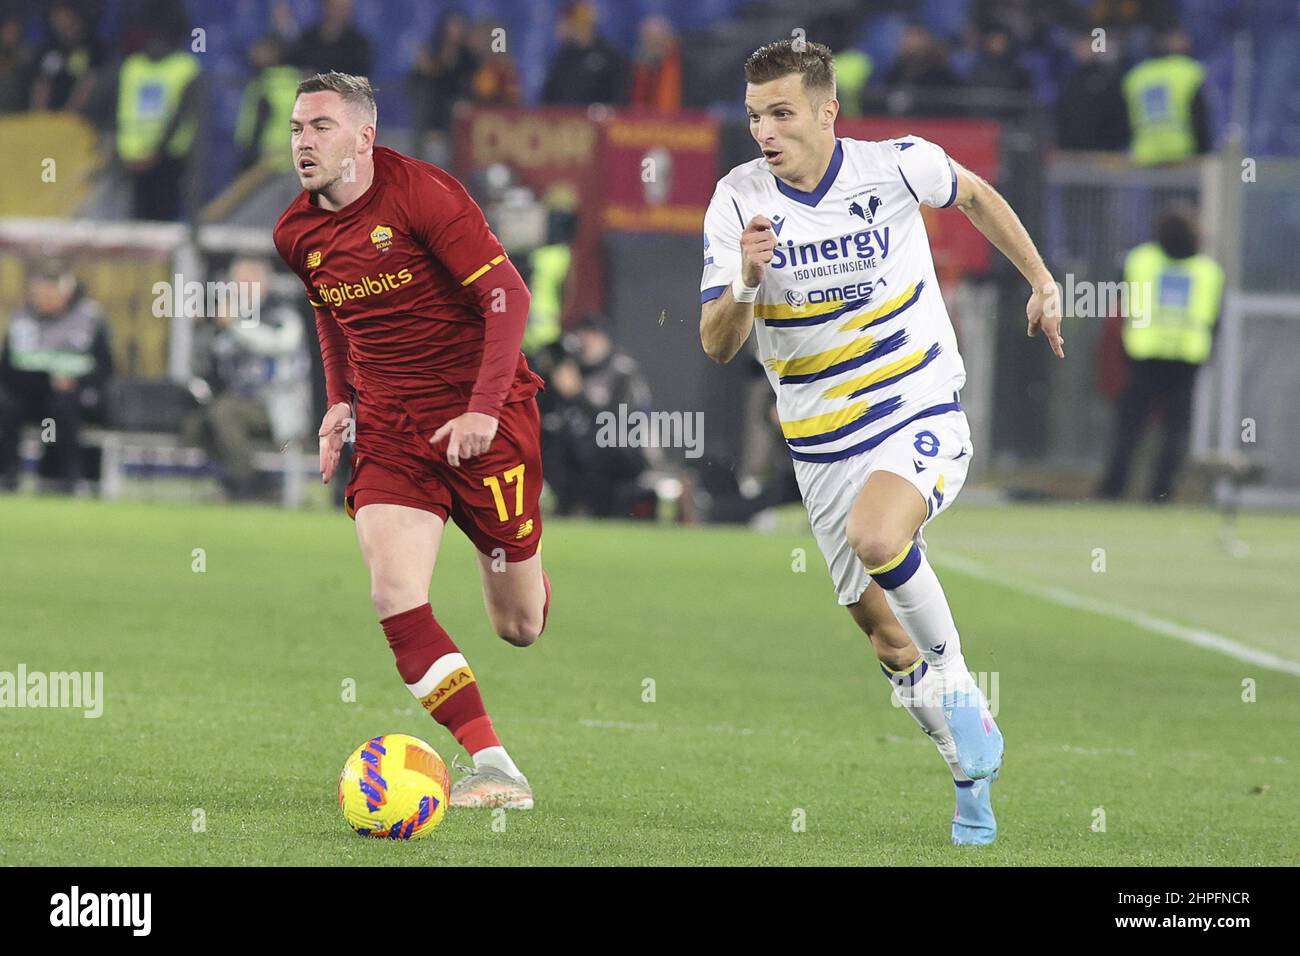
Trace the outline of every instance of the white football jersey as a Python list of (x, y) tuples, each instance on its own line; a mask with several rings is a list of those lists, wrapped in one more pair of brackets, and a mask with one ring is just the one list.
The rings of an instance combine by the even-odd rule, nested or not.
[(931, 142), (910, 136), (882, 142), (838, 138), (832, 160), (817, 189), (805, 193), (776, 178), (762, 157), (736, 167), (719, 181), (705, 217), (702, 303), (720, 296), (740, 270), (740, 237), (746, 222), (759, 213), (772, 221), (777, 246), (758, 291), (754, 312), (757, 349), (775, 393), (784, 436), (796, 461), (835, 461), (869, 450), (914, 419), (959, 409), (957, 393), (966, 375), (936, 277), (919, 203), (942, 208), (956, 201), (956, 174), (946, 152)]

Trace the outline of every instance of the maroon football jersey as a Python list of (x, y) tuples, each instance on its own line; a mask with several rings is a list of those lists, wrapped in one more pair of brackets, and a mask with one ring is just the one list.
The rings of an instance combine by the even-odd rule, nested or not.
[[(469, 405), (483, 354), (485, 324), (482, 283), (490, 283), (492, 270), (506, 260), (505, 252), (477, 206), (457, 180), (439, 168), (377, 145), (373, 151), (374, 181), (363, 195), (338, 212), (319, 208), (305, 191), (294, 200), (274, 227), (274, 242), (281, 257), (302, 280), (316, 314), (328, 379), (338, 382), (345, 342), (346, 376), (364, 403), (418, 399), (421, 408), (438, 407), (457, 415)], [(514, 367), (501, 370), (512, 381), (500, 390), (506, 403), (530, 398), (541, 384), (520, 352)], [(331, 388), (330, 402), (349, 400), (338, 386)]]

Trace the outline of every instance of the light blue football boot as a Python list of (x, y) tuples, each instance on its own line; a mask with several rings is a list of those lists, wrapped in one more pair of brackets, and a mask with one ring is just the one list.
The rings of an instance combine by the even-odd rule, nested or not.
[(970, 690), (945, 693), (942, 698), (943, 714), (955, 742), (957, 760), (964, 773), (974, 781), (990, 777), (1000, 766), (1003, 758), (1004, 744), (1002, 735), (988, 708), (983, 693), (972, 683)]
[(978, 780), (954, 782), (956, 787), (956, 807), (952, 822), (952, 844), (957, 845), (986, 845), (995, 842), (997, 827), (991, 804), (991, 783), (999, 776), (995, 770), (989, 777)]

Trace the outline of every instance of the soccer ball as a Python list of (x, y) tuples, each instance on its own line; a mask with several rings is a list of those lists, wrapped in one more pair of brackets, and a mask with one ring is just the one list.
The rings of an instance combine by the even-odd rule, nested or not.
[(359, 835), (407, 840), (426, 836), (442, 821), (450, 789), (450, 779), (446, 764), (429, 744), (415, 737), (403, 734), (386, 734), (369, 740), (358, 748), (345, 763), (338, 784), (338, 801), (345, 820)]

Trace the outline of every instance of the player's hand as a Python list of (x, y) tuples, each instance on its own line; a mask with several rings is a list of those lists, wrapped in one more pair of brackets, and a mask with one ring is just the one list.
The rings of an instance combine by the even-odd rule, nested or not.
[(319, 439), (319, 459), (320, 471), (323, 483), (329, 483), (339, 462), (346, 429), (351, 420), (351, 406), (347, 403), (337, 403), (330, 407), (323, 419), (318, 433)]
[(1064, 358), (1063, 345), (1064, 340), (1060, 333), (1062, 317), (1060, 291), (1054, 282), (1046, 282), (1034, 288), (1027, 305), (1027, 336), (1034, 337), (1040, 328), (1045, 334), (1052, 350), (1060, 358)]
[(461, 460), (474, 457), (487, 451), (498, 427), (498, 420), (486, 414), (471, 412), (466, 412), (442, 425), (429, 440), (430, 445), (437, 445), (444, 437), (448, 437), (447, 452), (447, 460), (452, 467), (459, 467)]
[(761, 215), (755, 215), (749, 222), (742, 233), (740, 243), (742, 259), (741, 270), (742, 280), (746, 286), (755, 287), (761, 283), (766, 269), (774, 254), (776, 239), (770, 220)]

